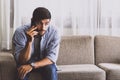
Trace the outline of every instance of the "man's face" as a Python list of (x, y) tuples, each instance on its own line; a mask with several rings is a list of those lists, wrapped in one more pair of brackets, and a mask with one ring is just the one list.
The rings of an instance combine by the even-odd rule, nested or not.
[(44, 35), (44, 34), (46, 31), (50, 22), (50, 19), (45, 19), (41, 20), (37, 25), (36, 23), (37, 31), (38, 31), (40, 35)]

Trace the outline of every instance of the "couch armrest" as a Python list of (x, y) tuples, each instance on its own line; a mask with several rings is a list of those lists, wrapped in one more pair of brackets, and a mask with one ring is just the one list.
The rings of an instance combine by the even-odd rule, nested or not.
[(17, 71), (16, 68), (16, 63), (12, 54), (10, 53), (0, 53), (0, 80), (15, 80), (16, 72)]

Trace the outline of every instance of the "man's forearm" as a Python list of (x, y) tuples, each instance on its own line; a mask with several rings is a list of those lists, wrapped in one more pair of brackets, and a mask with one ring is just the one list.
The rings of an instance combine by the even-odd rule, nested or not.
[(21, 52), (20, 56), (19, 57), (19, 62), (20, 64), (24, 64), (30, 59), (31, 55), (32, 46), (32, 42), (28, 42), (25, 47)]
[(51, 59), (45, 58), (42, 60), (38, 61), (33, 64), (35, 64), (34, 68), (38, 68), (41, 67), (52, 64), (54, 63), (50, 60)]

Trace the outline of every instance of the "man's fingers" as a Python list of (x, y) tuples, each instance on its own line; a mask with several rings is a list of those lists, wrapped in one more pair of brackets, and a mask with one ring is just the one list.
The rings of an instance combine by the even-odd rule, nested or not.
[(18, 72), (18, 77), (21, 78), (22, 74), (23, 71), (19, 69)]
[(36, 31), (37, 27), (33, 27), (31, 28), (26, 32), (28, 33), (32, 33), (35, 29)]
[(23, 78), (25, 71), (23, 67), (19, 67), (18, 70), (18, 76), (21, 80)]
[(25, 65), (18, 68), (18, 78), (22, 80), (25, 78), (25, 77), (32, 69), (30, 65)]
[(33, 31), (32, 34), (34, 36), (38, 34), (38, 32), (37, 31)]
[(30, 32), (32, 32), (38, 28), (33, 26), (32, 27), (29, 31)]
[(31, 29), (26, 32), (28, 35), (32, 37), (38, 34), (38, 32), (34, 30), (38, 28), (36, 27), (35, 27)]
[(25, 79), (24, 78), (28, 72), (29, 71), (23, 71), (22, 75), (20, 77), (21, 79)]
[(26, 70), (22, 69), (21, 69), (18, 74), (18, 76), (20, 79), (24, 79), (24, 78), (28, 72)]
[(23, 79), (24, 79), (28, 72), (29, 71), (25, 71), (21, 77)]

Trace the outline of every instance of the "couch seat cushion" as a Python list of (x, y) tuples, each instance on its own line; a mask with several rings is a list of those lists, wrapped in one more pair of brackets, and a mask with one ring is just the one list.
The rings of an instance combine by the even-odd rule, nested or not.
[(59, 69), (58, 74), (59, 80), (105, 80), (106, 76), (105, 78), (105, 71), (96, 66), (92, 64), (83, 64), (79, 65), (59, 65), (58, 67)]
[(100, 63), (99, 66), (100, 67), (106, 71), (107, 77), (106, 75), (107, 80), (120, 80), (120, 64), (114, 63)]

